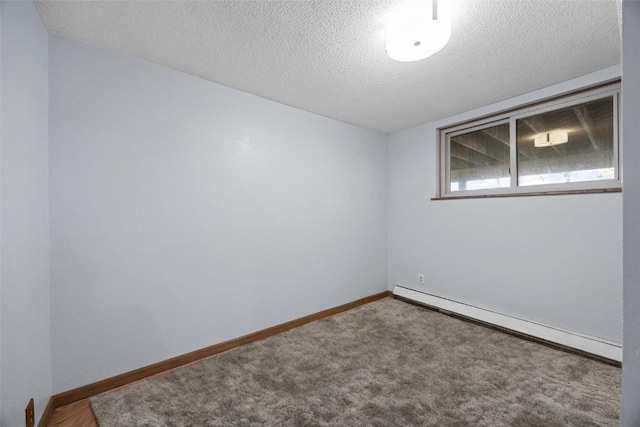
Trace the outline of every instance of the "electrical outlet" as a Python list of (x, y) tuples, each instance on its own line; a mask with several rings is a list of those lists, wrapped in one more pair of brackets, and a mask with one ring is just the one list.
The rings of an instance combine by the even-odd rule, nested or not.
[(424, 285), (424, 275), (422, 274), (418, 274), (418, 284), (423, 285)]
[(25, 410), (26, 423), (26, 427), (34, 427), (35, 425), (35, 417), (34, 402), (33, 398), (31, 398)]

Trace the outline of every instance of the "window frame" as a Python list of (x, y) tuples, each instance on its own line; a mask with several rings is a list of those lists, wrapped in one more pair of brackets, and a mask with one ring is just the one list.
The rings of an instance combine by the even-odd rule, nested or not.
[[(607, 192), (620, 192), (622, 188), (622, 142), (620, 136), (620, 80), (597, 87), (584, 89), (532, 104), (522, 105), (504, 112), (452, 125), (439, 127), (436, 131), (438, 151), (438, 182), (435, 200), (449, 199), (498, 197)], [(522, 186), (518, 185), (517, 131), (516, 120), (613, 96), (613, 157), (614, 179), (564, 183), (556, 183)], [(510, 186), (500, 188), (450, 191), (450, 139), (455, 136), (499, 125), (509, 123), (509, 156), (510, 166), (509, 170)]]

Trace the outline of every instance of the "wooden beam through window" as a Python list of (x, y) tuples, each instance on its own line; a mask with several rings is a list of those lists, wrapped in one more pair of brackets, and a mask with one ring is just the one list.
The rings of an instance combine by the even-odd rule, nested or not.
[(585, 132), (595, 151), (600, 151), (600, 148), (594, 135), (590, 125), (591, 120), (588, 109), (584, 106), (577, 106), (573, 108), (573, 111), (579, 121)]

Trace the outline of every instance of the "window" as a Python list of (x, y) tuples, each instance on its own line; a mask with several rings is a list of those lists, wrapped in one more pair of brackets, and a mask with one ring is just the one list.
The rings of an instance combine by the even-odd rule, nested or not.
[(440, 129), (440, 175), (439, 198), (475, 197), (583, 192), (620, 191), (618, 128), (619, 83), (523, 108), (489, 118)]

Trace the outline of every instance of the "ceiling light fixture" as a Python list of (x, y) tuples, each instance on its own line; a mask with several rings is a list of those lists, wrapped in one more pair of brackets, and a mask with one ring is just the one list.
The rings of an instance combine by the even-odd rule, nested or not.
[(390, 15), (386, 25), (386, 53), (394, 60), (404, 62), (417, 61), (429, 57), (443, 48), (449, 40), (451, 35), (451, 19), (447, 0), (406, 0)]
[(535, 147), (545, 147), (563, 144), (568, 142), (568, 132), (563, 130), (558, 130), (556, 131), (546, 132), (538, 134), (534, 137), (534, 143)]

